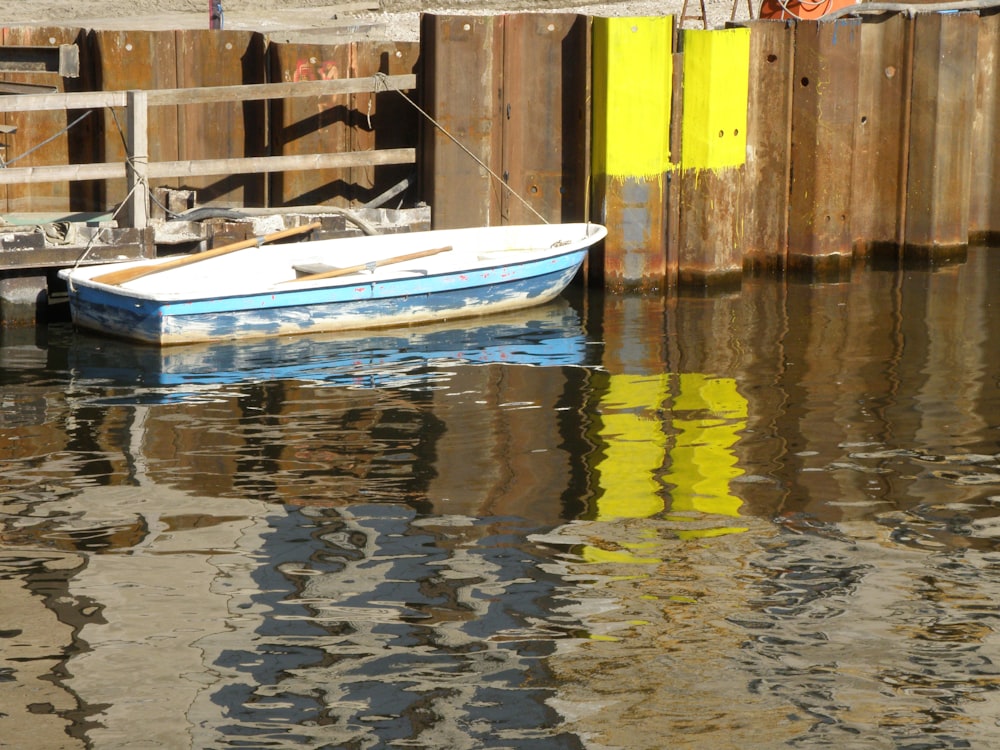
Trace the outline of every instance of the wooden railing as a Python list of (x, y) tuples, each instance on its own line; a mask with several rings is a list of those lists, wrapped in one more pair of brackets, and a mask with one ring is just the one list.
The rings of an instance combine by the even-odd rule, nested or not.
[(312, 96), (323, 96), (410, 90), (416, 87), (416, 75), (404, 75), (282, 83), (175, 89), (37, 94), (4, 97), (4, 112), (25, 112), (49, 110), (76, 110), (114, 107), (125, 109), (127, 125), (127, 154), (125, 162), (0, 168), (0, 185), (126, 178), (128, 193), (122, 219), (126, 225), (142, 228), (148, 225), (149, 209), (148, 186), (150, 179), (176, 177), (292, 171), (415, 163), (416, 151), (413, 147), (337, 153), (149, 162), (147, 109), (152, 106), (216, 103), (223, 101), (245, 101)]

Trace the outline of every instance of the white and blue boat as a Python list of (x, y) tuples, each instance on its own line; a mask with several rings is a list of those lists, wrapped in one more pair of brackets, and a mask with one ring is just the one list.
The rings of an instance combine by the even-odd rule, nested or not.
[(244, 247), (229, 251), (224, 248), (188, 256), (64, 269), (59, 275), (67, 282), (72, 319), (77, 326), (116, 337), (164, 346), (168, 345), (388, 327), (472, 317), (521, 309), (551, 301), (572, 281), (591, 247), (606, 237), (607, 228), (590, 222), (441, 230)]

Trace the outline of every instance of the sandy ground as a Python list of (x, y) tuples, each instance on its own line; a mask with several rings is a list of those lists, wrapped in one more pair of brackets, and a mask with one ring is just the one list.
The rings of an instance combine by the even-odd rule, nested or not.
[[(420, 12), (426, 12), (468, 15), (526, 11), (577, 12), (595, 16), (635, 16), (682, 15), (684, 0), (617, 0), (589, 3), (585, 0), (572, 4), (565, 0), (441, 0), (445, 4), (435, 4), (435, 0), (348, 0), (334, 4), (326, 0), (222, 0), (225, 28), (269, 32), (317, 29), (353, 25), (363, 29), (360, 36), (401, 41), (418, 41)], [(0, 26), (47, 25), (105, 29), (131, 29), (208, 28), (208, 0), (2, 0), (0, 4)], [(736, 2), (736, 20), (745, 20), (749, 14), (747, 0), (703, 0), (710, 29), (721, 27), (732, 17)], [(689, 0), (687, 16), (701, 17), (701, 0)], [(696, 18), (685, 21), (687, 28), (701, 28), (703, 23)]]

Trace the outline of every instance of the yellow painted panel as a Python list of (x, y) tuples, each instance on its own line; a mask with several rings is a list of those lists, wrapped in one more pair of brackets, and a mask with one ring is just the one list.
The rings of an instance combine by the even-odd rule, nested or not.
[(672, 80), (672, 16), (633, 18), (595, 18), (593, 22), (593, 172), (620, 178), (658, 178), (670, 168), (669, 144)]
[(748, 95), (750, 30), (745, 27), (721, 30), (685, 30), (683, 40), (683, 70), (684, 84), (681, 161), (683, 169), (712, 169), (738, 166), (745, 163)]

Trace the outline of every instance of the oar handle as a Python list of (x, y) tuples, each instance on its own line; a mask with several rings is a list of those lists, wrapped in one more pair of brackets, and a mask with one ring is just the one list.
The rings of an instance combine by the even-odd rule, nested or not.
[(372, 263), (360, 264), (302, 276), (295, 279), (287, 280), (281, 283), (293, 283), (325, 279), (349, 275), (375, 267), (379, 267), (404, 262), (434, 255), (453, 250), (451, 245), (442, 247), (419, 251), (376, 261)]
[(223, 255), (228, 253), (307, 232), (322, 226), (320, 222), (312, 222), (307, 224), (233, 243), (195, 254), (185, 256), (159, 264), (134, 267), (114, 271), (94, 277), (92, 281), (112, 285), (119, 285), (149, 275), (169, 270)]

